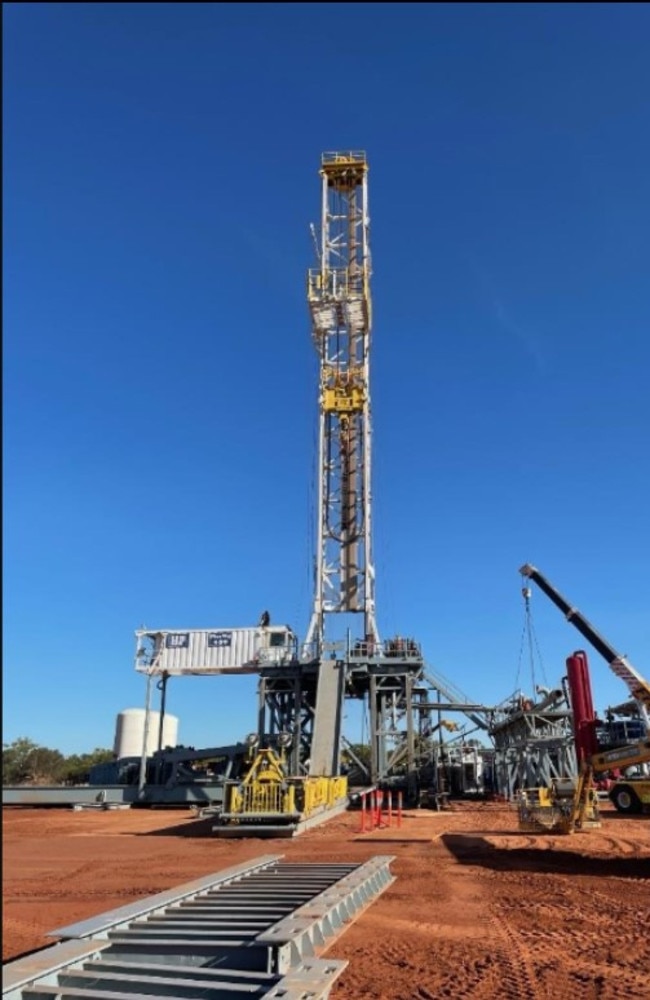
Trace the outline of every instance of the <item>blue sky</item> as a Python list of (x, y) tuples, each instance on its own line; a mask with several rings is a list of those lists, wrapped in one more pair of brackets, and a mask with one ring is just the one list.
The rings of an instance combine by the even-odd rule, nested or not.
[[(374, 317), (373, 357), (375, 551), (379, 631), (411, 635), (422, 641), (428, 662), (474, 698), (492, 705), (531, 680), (530, 662), (518, 660), (524, 613), (518, 567), (533, 561), (646, 676), (650, 675), (649, 491), (650, 363), (648, 272), (650, 217), (650, 8), (625, 4), (8, 4), (4, 9), (4, 741), (24, 735), (69, 753), (111, 744), (117, 711), (144, 703), (144, 680), (133, 670), (134, 628), (224, 627), (256, 623), (262, 607), (305, 634), (312, 598), (317, 371), (304, 295), (304, 273), (314, 263), (309, 224), (320, 219), (319, 161), (322, 150), (365, 149), (369, 158)], [(180, 739), (198, 746), (230, 742), (255, 727), (255, 678), (185, 679), (170, 684), (169, 709), (180, 717)], [(545, 676), (556, 684), (568, 654), (585, 643), (540, 592), (533, 592), (533, 615)], [(598, 706), (624, 701), (626, 691), (595, 652), (590, 659)]]

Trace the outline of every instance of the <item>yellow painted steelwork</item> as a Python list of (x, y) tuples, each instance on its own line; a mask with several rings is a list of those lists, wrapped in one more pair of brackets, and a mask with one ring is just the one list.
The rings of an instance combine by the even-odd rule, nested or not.
[(566, 811), (561, 809), (558, 803), (556, 803), (549, 788), (542, 787), (525, 789), (520, 791), (517, 800), (518, 824), (520, 830), (528, 832), (554, 832), (559, 833), (568, 832), (569, 818)]
[(324, 153), (322, 157), (321, 174), (327, 178), (328, 186), (341, 190), (349, 189), (358, 185), (368, 170), (368, 165), (365, 152), (359, 151), (350, 151), (339, 153)]
[(347, 777), (342, 776), (332, 777), (317, 777), (295, 778), (289, 780), (297, 788), (297, 797), (301, 806), (300, 810), (303, 818), (307, 818), (317, 812), (332, 808), (347, 798)]
[(574, 785), (570, 780), (559, 782), (554, 780), (551, 787), (528, 788), (520, 790), (517, 801), (517, 808), (520, 830), (528, 832), (549, 832), (567, 834), (573, 833), (578, 829), (600, 828), (600, 823), (597, 793), (593, 785), (591, 771), (583, 769)]
[(353, 368), (348, 371), (339, 371), (335, 368), (324, 365), (321, 376), (322, 380), (321, 403), (324, 412), (352, 413), (357, 412), (362, 412), (366, 399), (366, 393), (363, 378), (363, 371), (359, 368)]
[(342, 776), (332, 777), (287, 777), (285, 758), (269, 748), (257, 752), (249, 770), (241, 784), (226, 785), (225, 813), (237, 820), (255, 816), (259, 820), (268, 820), (293, 818), (297, 821), (307, 819), (317, 813), (332, 808), (347, 799), (347, 778)]
[(322, 407), (325, 412), (330, 412), (349, 413), (362, 411), (365, 398), (364, 390), (359, 387), (345, 387), (339, 386), (324, 389), (322, 396)]
[(347, 798), (348, 794), (348, 781), (347, 776), (340, 775), (325, 779), (328, 783), (329, 800), (328, 804), (332, 807)]
[(228, 812), (244, 815), (248, 814), (291, 815), (296, 814), (295, 800), (293, 787), (284, 788), (280, 785), (259, 782), (255, 782), (249, 785), (235, 786), (231, 787), (231, 795)]

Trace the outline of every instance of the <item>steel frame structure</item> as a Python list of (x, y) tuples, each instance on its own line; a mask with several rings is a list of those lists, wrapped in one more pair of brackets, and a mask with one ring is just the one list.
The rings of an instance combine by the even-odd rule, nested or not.
[(296, 775), (306, 772), (313, 732), (316, 696), (317, 666), (295, 665), (272, 670), (266, 667), (261, 671), (258, 689), (258, 732), (261, 740), (270, 738), (272, 743), (280, 734), (287, 733), (292, 736), (292, 744), (286, 754), (291, 774)]
[(393, 779), (406, 787), (408, 795), (415, 792), (414, 778), (417, 763), (417, 738), (421, 733), (423, 719), (420, 713), (415, 713), (414, 700), (422, 697), (421, 678), (423, 665), (419, 649), (413, 651), (411, 658), (401, 658), (395, 661), (384, 660), (368, 666), (370, 743), (370, 782), (374, 784)]
[(573, 729), (572, 712), (566, 692), (558, 690), (537, 704), (514, 697), (493, 722), (489, 731), (495, 746), (494, 779), (497, 792), (511, 800), (519, 789), (539, 786), (550, 787), (552, 779), (571, 779), (577, 777), (578, 772)]
[(369, 223), (368, 206), (368, 167), (365, 152), (354, 151), (341, 153), (323, 153), (321, 165), (322, 193), (321, 242), (318, 250), (319, 266), (308, 271), (307, 294), (312, 323), (312, 333), (320, 364), (318, 468), (318, 532), (316, 545), (314, 606), (305, 642), (315, 657), (322, 655), (326, 613), (363, 613), (365, 639), (380, 642), (375, 618), (374, 575), (371, 548), (371, 428), (369, 374), (371, 323)]
[[(418, 746), (424, 730), (424, 713), (420, 709), (426, 701), (426, 688), (422, 685), (423, 663), (419, 647), (414, 644), (408, 653), (395, 653), (395, 640), (388, 640), (373, 656), (353, 650), (339, 663), (345, 675), (345, 698), (368, 701), (370, 757), (368, 766), (358, 762), (369, 785), (396, 779), (408, 789), (412, 785), (418, 765)], [(318, 710), (317, 697), (319, 662), (275, 669), (263, 668), (260, 678), (258, 706), (258, 730), (260, 737), (273, 742), (282, 733), (292, 734), (292, 744), (287, 756), (292, 774), (308, 772), (315, 717)]]
[(325, 1000), (348, 962), (314, 957), (316, 952), (330, 946), (358, 915), (395, 881), (389, 867), (393, 855), (378, 855), (365, 862), (305, 863), (285, 862), (282, 855), (266, 855), (47, 934), (61, 942), (6, 964), (3, 969), (3, 1000), (102, 1000), (108, 998), (210, 997), (214, 1000), (233, 1000), (245, 995), (267, 1000), (309, 997), (313, 1000)]

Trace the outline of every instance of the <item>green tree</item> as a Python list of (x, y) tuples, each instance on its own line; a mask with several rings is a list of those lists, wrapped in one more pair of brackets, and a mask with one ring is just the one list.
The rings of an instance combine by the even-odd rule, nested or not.
[(65, 759), (62, 774), (62, 778), (66, 783), (73, 784), (83, 784), (88, 782), (91, 769), (97, 764), (105, 763), (114, 760), (114, 754), (111, 750), (103, 748), (95, 748), (91, 753), (71, 755)]
[(37, 785), (56, 784), (62, 780), (63, 770), (65, 763), (65, 758), (58, 750), (42, 747), (36, 747), (28, 757), (29, 783)]
[(40, 784), (56, 784), (61, 783), (82, 784), (88, 781), (90, 770), (94, 765), (115, 759), (112, 750), (96, 747), (92, 752), (79, 755), (75, 754), (66, 757), (58, 750), (41, 746), (29, 738), (19, 737), (11, 743), (3, 745), (3, 785)]
[(19, 737), (10, 744), (3, 744), (3, 785), (20, 784), (34, 784), (55, 783), (60, 780), (64, 758), (60, 751), (40, 746), (30, 739), (25, 737)]
[(8, 744), (3, 743), (2, 758), (2, 775), (3, 785), (23, 784), (29, 780), (30, 772), (29, 760), (32, 753), (38, 749), (38, 744), (26, 737), (20, 737)]

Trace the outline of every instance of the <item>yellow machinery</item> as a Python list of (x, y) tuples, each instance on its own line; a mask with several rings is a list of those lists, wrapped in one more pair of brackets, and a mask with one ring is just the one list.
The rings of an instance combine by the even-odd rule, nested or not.
[[(554, 780), (550, 787), (523, 789), (518, 793), (517, 804), (520, 829), (530, 832), (561, 832), (568, 833), (600, 826), (597, 792), (593, 778), (617, 767), (623, 769), (650, 762), (650, 740), (644, 740), (637, 744), (614, 749), (601, 751), (584, 764), (577, 779)], [(617, 779), (608, 795), (618, 812), (631, 814), (650, 810), (650, 778), (639, 778)]]
[(347, 778), (343, 776), (324, 777), (314, 776), (287, 776), (285, 752), (289, 742), (281, 737), (278, 750), (267, 748), (258, 749), (254, 739), (249, 738), (251, 763), (241, 782), (227, 782), (224, 791), (224, 808), (213, 831), (224, 836), (291, 836), (330, 817), (333, 813), (341, 811), (348, 806)]
[[(618, 812), (625, 814), (632, 814), (650, 811), (650, 776), (646, 772), (645, 777), (641, 772), (635, 777), (619, 778), (614, 782), (608, 794)], [(650, 762), (650, 738), (646, 738), (638, 743), (599, 752), (592, 758), (591, 763), (594, 774), (603, 774), (615, 769), (625, 772), (628, 768), (641, 768)]]
[(598, 799), (593, 780), (593, 773), (590, 766), (582, 769), (577, 781), (571, 779), (553, 780), (550, 787), (530, 788), (520, 790), (517, 800), (519, 827), (522, 831), (570, 834), (578, 830), (593, 829), (601, 826), (599, 815)]

